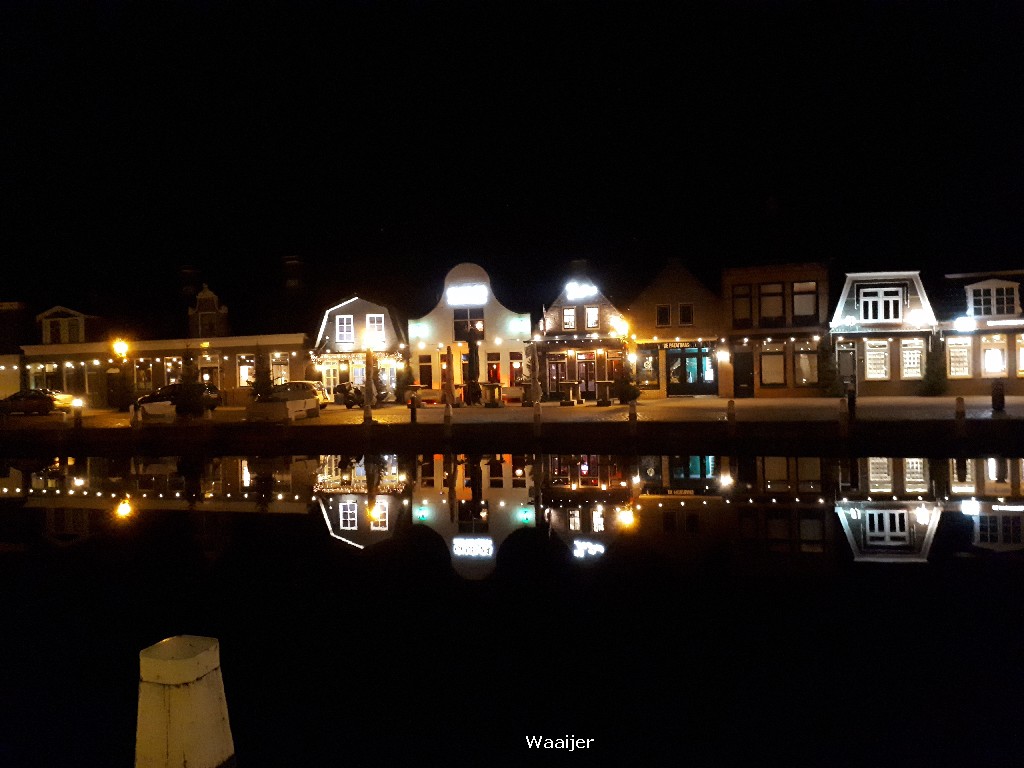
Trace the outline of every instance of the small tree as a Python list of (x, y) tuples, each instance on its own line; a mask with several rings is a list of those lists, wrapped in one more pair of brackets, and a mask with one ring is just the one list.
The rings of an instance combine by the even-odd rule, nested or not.
[(186, 349), (183, 364), (179, 391), (175, 405), (176, 416), (184, 418), (203, 416), (203, 396), (204, 388), (199, 379), (199, 375), (194, 356)]
[(269, 399), (273, 391), (273, 385), (269, 360), (269, 357), (263, 354), (257, 346), (255, 357), (255, 368), (254, 379), (252, 387), (252, 397), (258, 401)]
[(409, 360), (405, 359), (402, 367), (397, 370), (396, 375), (396, 383), (395, 387), (396, 400), (404, 401), (409, 387), (413, 385), (414, 377)]
[(845, 386), (838, 374), (838, 370), (833, 349), (828, 338), (826, 336), (819, 345), (817, 358), (818, 364), (818, 383), (826, 396), (837, 397), (844, 395)]
[(939, 396), (946, 393), (948, 385), (946, 369), (946, 360), (941, 348), (941, 343), (937, 337), (933, 335), (925, 363), (925, 372), (919, 388), (919, 394), (923, 396)]
[(618, 399), (620, 404), (626, 404), (640, 398), (641, 391), (635, 382), (631, 365), (628, 361), (624, 361), (621, 369), (617, 371), (613, 379), (612, 394)]

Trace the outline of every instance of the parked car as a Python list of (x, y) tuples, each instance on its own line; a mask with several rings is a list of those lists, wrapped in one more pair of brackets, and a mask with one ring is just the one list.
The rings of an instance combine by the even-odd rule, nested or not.
[[(165, 403), (175, 408), (183, 402), (183, 384), (176, 383), (161, 387), (153, 392), (142, 396), (136, 399), (131, 408), (133, 422), (137, 419), (143, 406)], [(223, 398), (217, 387), (208, 383), (203, 383), (202, 402), (204, 409), (212, 411), (222, 404)]]
[(283, 401), (288, 403), (288, 409), (292, 419), (302, 414), (308, 417), (320, 416), (319, 412), (322, 407), (319, 395), (312, 381), (291, 381), (274, 386), (269, 399), (273, 401)]
[(51, 395), (54, 399), (55, 408), (61, 411), (70, 412), (73, 406), (73, 402), (76, 396), (56, 389), (39, 388), (39, 391), (45, 392)]
[(331, 401), (326, 389), (322, 382), (318, 381), (293, 381), (288, 383), (310, 384), (316, 392), (319, 403), (319, 407), (322, 409), (326, 407)]
[(40, 414), (47, 415), (57, 408), (54, 397), (49, 391), (41, 389), (26, 389), (13, 394), (0, 401), (0, 412), (9, 413)]

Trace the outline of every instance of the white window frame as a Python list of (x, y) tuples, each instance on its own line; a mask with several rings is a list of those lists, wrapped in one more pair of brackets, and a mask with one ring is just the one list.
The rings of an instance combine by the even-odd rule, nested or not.
[(600, 326), (600, 308), (597, 306), (585, 306), (585, 325), (587, 330), (597, 330)]
[(1000, 280), (988, 280), (983, 282), (966, 286), (967, 304), (968, 315), (976, 317), (1010, 317), (1020, 313), (1020, 306), (1019, 287), (1017, 283)]
[[(1008, 378), (1009, 366), (1007, 343), (1007, 336), (1000, 334), (990, 336), (982, 336), (980, 345), (981, 365), (981, 373), (983, 378)], [(995, 352), (1001, 359), (1002, 367), (996, 371), (989, 368), (992, 357), (989, 352)]]
[(859, 291), (860, 319), (862, 323), (897, 323), (902, 321), (903, 315), (904, 288), (900, 287), (881, 287), (861, 288)]
[(864, 517), (864, 528), (866, 544), (870, 546), (903, 546), (910, 543), (910, 517), (908, 511), (904, 509), (891, 509), (887, 510), (874, 510), (866, 511)]
[(906, 493), (924, 493), (929, 490), (928, 483), (927, 460), (923, 458), (904, 458), (904, 489)]
[(339, 530), (357, 530), (358, 524), (358, 502), (343, 501), (339, 503)]
[(595, 533), (601, 533), (605, 531), (605, 522), (603, 510), (599, 509), (594, 509), (592, 513), (592, 531)]
[(571, 531), (577, 532), (581, 531), (581, 515), (580, 510), (569, 510), (568, 515), (568, 529)]
[(373, 509), (370, 510), (370, 527), (371, 531), (388, 531), (388, 503), (386, 500), (375, 500), (375, 508), (377, 512), (376, 516), (373, 515)]
[(947, 379), (972, 379), (973, 363), (973, 338), (969, 336), (951, 336), (946, 339)]
[(872, 381), (886, 381), (891, 379), (891, 368), (890, 343), (886, 340), (870, 339), (864, 342), (865, 348), (865, 380)]
[(924, 339), (917, 338), (901, 339), (900, 346), (901, 353), (900, 358), (901, 366), (900, 377), (904, 380), (923, 380), (926, 361), (926, 345)]
[(562, 330), (576, 330), (576, 306), (571, 307), (562, 307)]
[(354, 319), (354, 315), (339, 315), (335, 316), (336, 342), (342, 344), (355, 343)]
[(870, 457), (867, 459), (868, 465), (868, 473), (869, 493), (892, 493), (893, 489), (893, 463), (891, 458), (883, 457)]
[(367, 346), (384, 345), (386, 341), (385, 328), (385, 321), (384, 314), (376, 313), (371, 313), (366, 315), (365, 321), (366, 323)]

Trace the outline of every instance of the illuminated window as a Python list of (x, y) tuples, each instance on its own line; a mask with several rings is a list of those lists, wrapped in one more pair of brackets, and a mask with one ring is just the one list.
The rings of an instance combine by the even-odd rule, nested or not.
[(870, 380), (888, 380), (890, 376), (890, 369), (889, 342), (884, 340), (865, 341), (865, 379)]
[(1024, 334), (1018, 334), (1016, 337), (1017, 361), (1017, 369), (1018, 377), (1024, 377)]
[(794, 325), (813, 324), (817, 322), (818, 316), (817, 283), (813, 281), (805, 281), (792, 283), (792, 312)]
[(594, 533), (600, 533), (605, 531), (605, 524), (603, 511), (599, 509), (595, 509), (592, 513), (592, 529)]
[(371, 530), (376, 531), (384, 531), (388, 530), (388, 505), (387, 501), (377, 500), (374, 507), (371, 511), (370, 515), (371, 523)]
[(581, 527), (580, 510), (570, 510), (568, 514), (568, 526), (570, 531), (580, 531)]
[(925, 344), (924, 339), (903, 339), (901, 343), (901, 379), (922, 379), (924, 374)]
[(951, 492), (955, 494), (974, 494), (976, 486), (975, 483), (975, 468), (973, 459), (951, 459), (950, 464)]
[(902, 320), (903, 288), (862, 288), (859, 293), (860, 301), (860, 319), (864, 322), (875, 322), (898, 321)]
[(576, 311), (575, 307), (565, 307), (562, 311), (562, 326), (563, 330), (576, 330)]
[(785, 385), (786, 381), (785, 370), (785, 345), (781, 343), (765, 343), (762, 348), (761, 359), (761, 384), (766, 386)]
[(336, 315), (336, 343), (354, 343), (355, 339), (353, 317), (352, 315)]
[(904, 461), (904, 488), (907, 493), (923, 493), (928, 491), (928, 485), (926, 471), (927, 464), (925, 459), (921, 458), (906, 458)]
[(340, 530), (357, 530), (357, 518), (358, 506), (356, 502), (339, 502), (339, 526)]
[(385, 323), (383, 314), (368, 314), (366, 317), (366, 333), (367, 337), (366, 342), (368, 346), (379, 346), (385, 344)]
[(1010, 463), (1006, 458), (988, 458), (985, 462), (985, 485), (984, 492), (988, 495), (998, 496), (1011, 494)]
[(818, 343), (812, 339), (804, 339), (796, 343), (795, 350), (795, 372), (796, 384), (804, 386), (818, 384)]
[(870, 457), (868, 460), (868, 469), (869, 493), (891, 493), (893, 488), (892, 475), (892, 461), (890, 458), (878, 457)]
[(981, 358), (983, 377), (1001, 377), (1006, 376), (1008, 371), (1007, 358), (1007, 337), (1000, 334), (989, 336), (981, 336)]
[(947, 378), (954, 379), (971, 377), (971, 365), (972, 341), (971, 337), (949, 337), (946, 341), (947, 365)]
[(485, 329), (484, 320), (484, 309), (480, 307), (453, 309), (453, 337), (455, 341), (469, 342), (484, 338)]
[(764, 327), (778, 327), (784, 324), (783, 285), (779, 282), (759, 285), (759, 326)]
[(586, 329), (597, 329), (599, 326), (599, 307), (593, 306), (585, 306), (585, 313)]

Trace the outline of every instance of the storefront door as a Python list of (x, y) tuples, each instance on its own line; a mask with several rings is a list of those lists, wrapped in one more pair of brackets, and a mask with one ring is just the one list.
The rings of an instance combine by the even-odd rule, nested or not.
[(577, 361), (581, 397), (585, 400), (589, 400), (596, 399), (596, 365), (594, 360), (579, 360)]
[(708, 348), (700, 347), (666, 350), (666, 362), (668, 370), (667, 385), (667, 396), (677, 396), (710, 395), (717, 393), (716, 372), (712, 351)]

